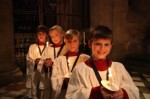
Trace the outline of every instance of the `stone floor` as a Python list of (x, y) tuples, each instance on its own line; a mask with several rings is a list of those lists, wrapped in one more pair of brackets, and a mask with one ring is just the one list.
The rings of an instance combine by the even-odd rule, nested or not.
[[(25, 80), (21, 80), (23, 81), (19, 82), (7, 85), (8, 86), (2, 87), (0, 89), (0, 99), (26, 99), (25, 96), (27, 92), (26, 88), (25, 87)], [(134, 82), (139, 89), (140, 91), (140, 96), (141, 98), (139, 99), (150, 99), (150, 75), (142, 73), (140, 73), (131, 71), (129, 72), (132, 77), (134, 81)]]

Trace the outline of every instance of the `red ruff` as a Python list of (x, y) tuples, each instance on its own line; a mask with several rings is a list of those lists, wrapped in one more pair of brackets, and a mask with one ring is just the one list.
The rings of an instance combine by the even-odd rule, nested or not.
[[(108, 68), (107, 64), (108, 65), (106, 60), (93, 60), (93, 62), (96, 67), (99, 71), (103, 71), (107, 70), (107, 66)], [(90, 67), (92, 68), (92, 67), (90, 63), (90, 59), (86, 61), (85, 60), (85, 64)], [(111, 66), (112, 62), (112, 60), (109, 60), (109, 66)]]
[[(55, 47), (61, 47), (63, 45), (61, 44), (55, 44)], [(53, 47), (54, 47), (54, 43), (53, 45), (50, 46)]]

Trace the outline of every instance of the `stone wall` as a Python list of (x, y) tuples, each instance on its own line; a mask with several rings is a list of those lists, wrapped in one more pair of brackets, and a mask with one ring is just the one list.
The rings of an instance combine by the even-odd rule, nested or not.
[[(145, 37), (150, 33), (145, 33), (145, 31), (149, 28), (150, 28), (149, 22), (150, 18), (149, 19), (150, 14), (148, 9), (150, 9), (150, 1), (146, 0), (145, 1), (139, 0), (96, 0), (92, 0), (90, 1), (91, 11), (90, 9), (91, 25), (93, 25), (102, 24), (108, 26), (112, 29), (113, 33), (114, 40), (113, 45), (111, 56), (115, 59), (117, 60), (125, 57), (130, 54), (144, 53), (142, 51), (149, 50), (148, 43), (147, 44), (143, 43), (148, 41), (150, 40), (144, 40), (148, 38)], [(144, 46), (148, 49), (146, 49), (142, 46)], [(145, 51), (147, 52), (149, 52), (149, 51)]]
[(0, 39), (0, 64), (1, 62), (0, 69), (0, 85), (6, 84), (7, 83), (11, 81), (16, 73), (18, 73), (19, 69), (15, 66), (15, 62), (14, 49), (14, 41), (13, 24), (13, 19), (12, 8), (12, 4), (11, 0), (0, 0), (0, 13), (1, 11), (0, 20), (0, 30), (1, 34)]

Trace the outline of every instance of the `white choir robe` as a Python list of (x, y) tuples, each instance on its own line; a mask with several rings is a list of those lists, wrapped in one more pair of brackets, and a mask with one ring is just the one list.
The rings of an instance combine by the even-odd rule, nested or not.
[[(66, 56), (61, 56), (57, 58), (56, 58), (54, 62), (52, 74), (51, 80), (52, 82), (52, 87), (55, 92), (55, 99), (57, 98), (58, 99), (60, 96), (60, 99), (64, 99), (65, 97), (66, 90), (64, 88), (64, 92), (61, 91), (63, 90), (61, 90), (63, 82), (65, 77), (64, 76), (69, 73), (70, 73), (70, 72), (72, 68), (73, 64), (75, 61), (77, 57), (78, 56), (72, 56), (68, 57), (69, 63), (69, 71), (67, 65)], [(78, 59), (77, 64), (87, 60), (88, 58), (89, 60), (89, 56), (85, 54), (80, 54), (79, 58)]]
[[(62, 43), (61, 45), (60, 43), (58, 47), (56, 44), (55, 49), (56, 57), (58, 56), (56, 55), (60, 56), (64, 56), (62, 55), (66, 54), (67, 50), (66, 45), (64, 45), (59, 55), (58, 55), (58, 53), (61, 48)], [(50, 44), (50, 50), (49, 48), (51, 58), (52, 60), (53, 63), (55, 59), (54, 54), (54, 48), (53, 44)], [(50, 89), (51, 93), (50, 91), (51, 97), (53, 99), (54, 95), (54, 93), (52, 89), (52, 85), (50, 80)], [(51, 72), (50, 71), (50, 73), (51, 73)]]
[[(66, 95), (66, 99), (89, 99), (91, 92), (92, 88), (100, 86), (94, 72), (92, 68), (86, 65), (85, 62), (81, 62), (83, 63), (78, 64), (74, 69), (71, 77), (69, 81), (69, 82)], [(130, 99), (139, 99), (139, 91), (138, 89), (133, 82), (132, 78), (130, 76), (122, 64), (118, 62), (112, 62), (111, 66), (112, 76), (112, 81), (116, 84), (121, 88), (122, 88), (126, 91), (129, 98)], [(106, 80), (106, 70), (104, 71), (98, 71), (100, 75), (103, 80)]]
[[(53, 62), (55, 58), (54, 57), (54, 49), (53, 44), (50, 44), (50, 51), (49, 49), (50, 53), (50, 55)], [(59, 55), (60, 56), (64, 56), (62, 55), (66, 54), (67, 50), (66, 45), (64, 45)], [(62, 47), (55, 47), (56, 54), (56, 58), (59, 51), (61, 48)]]
[[(39, 83), (39, 89), (44, 89), (48, 87), (49, 87), (48, 78), (48, 74), (47, 76), (42, 67), (44, 63), (44, 61), (46, 58), (50, 58), (50, 49), (49, 45), (48, 47), (45, 47), (45, 49), (42, 54), (41, 56), (40, 53), (38, 49), (38, 45), (36, 44), (32, 44), (31, 46), (30, 44), (29, 50), (27, 54), (26, 61), (27, 59), (27, 78), (26, 87), (30, 89), (32, 88), (33, 89), (37, 89), (35, 88), (38, 83)], [(34, 70), (35, 62), (35, 61), (37, 58), (41, 58), (41, 60), (40, 60), (36, 70)], [(44, 47), (44, 45), (39, 45), (40, 49), (42, 50)], [(32, 91), (30, 95), (33, 94), (34, 94), (37, 92), (33, 90), (32, 89), (33, 93)], [(41, 79), (40, 82), (37, 80)]]

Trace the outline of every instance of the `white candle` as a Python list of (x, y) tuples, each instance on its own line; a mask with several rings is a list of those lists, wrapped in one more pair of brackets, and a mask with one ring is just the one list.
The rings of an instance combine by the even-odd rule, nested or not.
[(37, 56), (39, 52), (39, 51), (38, 47), (36, 50)]
[(70, 60), (68, 58), (68, 64), (70, 67)]
[(108, 70), (109, 74), (108, 73), (109, 80), (110, 85), (112, 82), (112, 75), (110, 66)]
[(47, 48), (49, 46), (49, 42), (47, 40), (46, 44)]
[(39, 53), (39, 48), (36, 48), (36, 52), (37, 58), (40, 58)]

